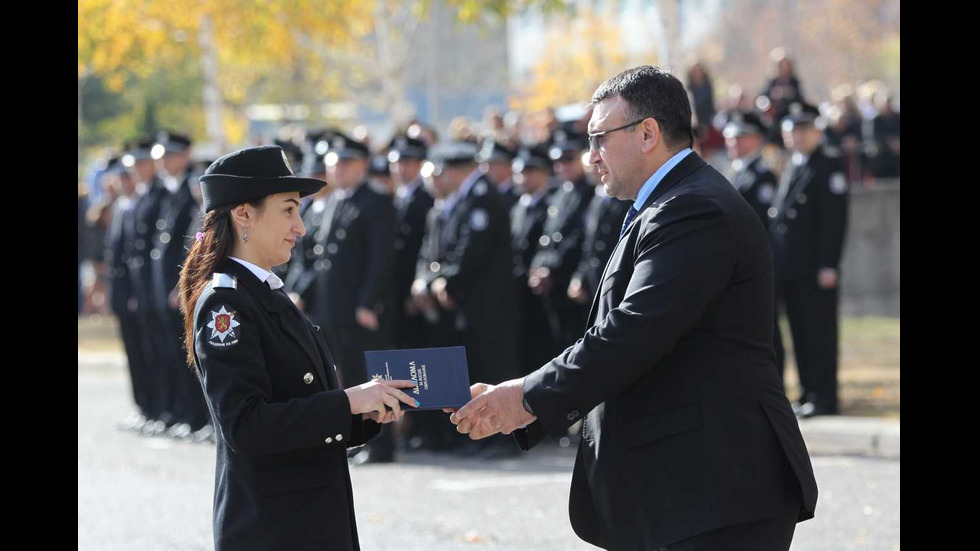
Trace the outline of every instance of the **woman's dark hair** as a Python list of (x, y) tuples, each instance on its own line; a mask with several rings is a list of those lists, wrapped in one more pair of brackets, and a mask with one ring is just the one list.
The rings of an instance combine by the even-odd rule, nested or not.
[[(200, 240), (195, 240), (188, 253), (182, 268), (178, 285), (181, 311), (184, 317), (184, 344), (187, 354), (187, 362), (190, 367), (195, 368), (194, 343), (194, 318), (196, 303), (219, 265), (231, 255), (235, 236), (232, 226), (231, 211), (236, 207), (223, 207), (206, 214), (200, 232), (204, 233)], [(264, 198), (248, 203), (260, 211), (265, 201)]]

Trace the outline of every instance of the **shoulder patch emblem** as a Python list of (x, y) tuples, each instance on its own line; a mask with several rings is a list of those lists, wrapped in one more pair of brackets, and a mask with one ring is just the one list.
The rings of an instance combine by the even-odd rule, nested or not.
[(208, 344), (217, 348), (225, 348), (233, 346), (239, 342), (239, 333), (238, 328), (241, 324), (238, 320), (238, 312), (230, 309), (221, 303), (210, 310), (211, 321), (206, 325), (211, 331), (208, 338)]

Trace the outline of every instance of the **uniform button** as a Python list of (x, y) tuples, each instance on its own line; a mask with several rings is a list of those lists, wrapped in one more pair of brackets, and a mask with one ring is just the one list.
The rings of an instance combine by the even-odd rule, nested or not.
[(329, 437), (328, 436), (325, 440), (325, 441), (327, 444), (331, 444), (333, 442), (333, 438)]
[(328, 254), (336, 254), (339, 248), (336, 243), (331, 243), (329, 244), (328, 244), (326, 249)]
[(795, 209), (789, 208), (791, 209), (788, 209), (786, 214), (787, 218), (792, 219), (790, 220), (795, 219), (797, 215), (797, 211)]
[(167, 223), (165, 219), (158, 219), (156, 223), (156, 229), (159, 230), (163, 230), (167, 227)]
[(442, 269), (440, 263), (436, 262), (432, 262), (431, 264), (430, 262), (429, 268), (431, 272), (438, 272)]
[(335, 438), (339, 442), (343, 440), (343, 435), (341, 434), (337, 434)]
[(313, 253), (318, 256), (322, 255), (324, 251), (324, 247), (322, 245), (318, 244), (316, 245), (315, 245), (313, 249)]
[(162, 256), (160, 251), (157, 249), (153, 249), (150, 254), (151, 259), (155, 260), (159, 260)]
[(313, 374), (309, 372), (305, 374), (303, 379), (305, 384), (309, 385), (313, 383), (314, 378)]
[(778, 209), (775, 207), (770, 207), (767, 211), (767, 215), (771, 218), (775, 218), (778, 214)]
[(344, 240), (346, 237), (346, 232), (344, 229), (340, 228), (341, 229), (337, 229), (335, 233), (336, 237), (340, 240)]
[(806, 195), (801, 193), (802, 194), (799, 194), (797, 198), (797, 202), (802, 205), (806, 203), (807, 199)]
[(331, 269), (332, 265), (331, 261), (328, 259), (324, 259), (322, 264), (323, 270), (327, 271)]
[(605, 242), (599, 241), (594, 244), (596, 250), (600, 252), (605, 250), (606, 246)]
[(547, 247), (550, 244), (551, 240), (549, 236), (541, 236), (539, 240), (539, 244), (543, 247)]
[(557, 216), (559, 211), (557, 206), (552, 205), (548, 207), (547, 212), (547, 213), (549, 217), (553, 217)]
[(590, 266), (592, 266), (594, 268), (599, 267), (600, 263), (600, 261), (596, 258), (591, 258), (590, 261)]
[(552, 239), (555, 243), (559, 243), (563, 239), (563, 235), (559, 232), (554, 232), (552, 235)]
[(159, 239), (162, 244), (167, 244), (170, 242), (171, 238), (170, 234), (165, 232), (161, 234)]
[(572, 410), (567, 416), (568, 421), (573, 421), (577, 419), (579, 416), (579, 411), (577, 410)]

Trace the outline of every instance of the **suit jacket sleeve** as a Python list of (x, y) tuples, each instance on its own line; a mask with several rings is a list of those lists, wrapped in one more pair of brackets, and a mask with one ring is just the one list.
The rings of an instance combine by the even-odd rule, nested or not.
[(724, 291), (729, 284), (735, 261), (735, 250), (726, 216), (712, 200), (694, 195), (679, 195), (662, 204), (658, 211), (643, 217), (631, 231), (640, 233), (635, 239), (632, 272), (623, 300), (591, 328), (584, 337), (551, 362), (526, 377), (524, 388), (527, 401), (547, 432), (556, 436), (597, 405), (616, 396), (632, 382), (650, 370), (695, 326), (708, 308)]

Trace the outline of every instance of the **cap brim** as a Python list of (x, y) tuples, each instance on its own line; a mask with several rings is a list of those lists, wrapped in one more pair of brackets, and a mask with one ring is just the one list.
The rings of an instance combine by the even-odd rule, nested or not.
[[(314, 194), (325, 186), (326, 182), (317, 179), (299, 176), (267, 177), (247, 177), (219, 174), (201, 175), (199, 179), (209, 211), (226, 206), (231, 206), (257, 200), (278, 193), (298, 192), (301, 198)], [(232, 199), (212, 204), (212, 198), (208, 188), (215, 185), (227, 185), (234, 186), (234, 190), (228, 194)]]

